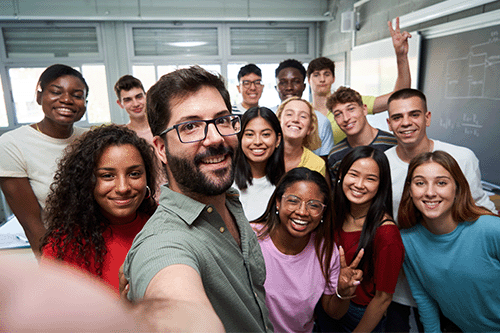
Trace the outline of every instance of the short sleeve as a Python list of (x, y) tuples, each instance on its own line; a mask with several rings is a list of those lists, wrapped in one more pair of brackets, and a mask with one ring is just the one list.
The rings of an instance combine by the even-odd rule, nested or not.
[(375, 268), (375, 272), (374, 274), (376, 290), (394, 294), (399, 272), (402, 266), (404, 258), (404, 248), (399, 230), (396, 225), (391, 224), (378, 227), (374, 242)]
[(191, 241), (196, 243), (196, 240), (183, 233), (173, 231), (167, 234), (155, 235), (148, 236), (140, 241), (142, 242), (134, 243), (125, 260), (124, 272), (125, 276), (130, 282), (131, 288), (129, 298), (133, 300), (142, 299), (150, 282), (155, 275), (164, 268), (176, 264), (184, 264), (190, 266), (200, 274), (200, 269), (194, 248), (189, 245)]
[(11, 133), (6, 133), (0, 137), (0, 156), (3, 156), (0, 159), (0, 177), (17, 177), (21, 178), (24, 177), (28, 177), (27, 166), (20, 148), (15, 142), (14, 138), (9, 134)]
[(375, 101), (376, 100), (376, 96), (362, 96), (362, 98), (363, 104), (367, 106), (367, 110), (368, 114), (373, 114), (373, 110)]
[(331, 124), (327, 117), (315, 110), (317, 116), (318, 122), (318, 133), (320, 137), (322, 143), (321, 147), (313, 151), (313, 152), (319, 156), (327, 156), (334, 145), (334, 139)]
[(336, 293), (337, 285), (340, 272), (340, 261), (339, 252), (336, 244), (334, 247), (331, 260), (330, 262), (329, 279), (328, 283), (325, 284), (324, 294), (328, 295), (332, 295)]

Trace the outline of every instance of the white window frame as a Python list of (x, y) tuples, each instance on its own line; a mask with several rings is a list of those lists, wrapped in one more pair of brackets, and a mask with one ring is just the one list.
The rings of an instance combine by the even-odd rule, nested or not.
[[(0, 33), (0, 72), (7, 111), (8, 127), (4, 127), (0, 128), (0, 133), (22, 126), (25, 123), (18, 123), (15, 114), (15, 106), (13, 101), (11, 84), (9, 74), (9, 69), (14, 68), (27, 68), (42, 67), (44, 68), (57, 63), (62, 63), (69, 66), (81, 68), (84, 65), (104, 65), (106, 68), (106, 58), (105, 49), (103, 46), (103, 32), (100, 24), (91, 22), (87, 23), (72, 23), (58, 22), (42, 23), (39, 22), (35, 23), (0, 23), (0, 29), (7, 28), (28, 28), (32, 29), (52, 27), (57, 27), (61, 28), (70, 27), (92, 27), (96, 29), (98, 52), (98, 56), (66, 57), (38, 58), (35, 54), (33, 57), (19, 58), (8, 58), (5, 47), (5, 42), (3, 37), (3, 33)], [(88, 123), (87, 118), (76, 123), (81, 127), (88, 127), (93, 124)], [(33, 87), (33, 92), (35, 92), (36, 87)]]

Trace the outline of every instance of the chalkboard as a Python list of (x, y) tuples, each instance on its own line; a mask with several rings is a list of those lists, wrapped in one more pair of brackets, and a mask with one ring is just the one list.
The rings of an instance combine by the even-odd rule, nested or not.
[(500, 186), (500, 24), (489, 27), (435, 38), (422, 40), (420, 89), (424, 92), (427, 98), (428, 108), (432, 115), (431, 124), (427, 131), (430, 138), (467, 147), (474, 151), (479, 160), (483, 180)]

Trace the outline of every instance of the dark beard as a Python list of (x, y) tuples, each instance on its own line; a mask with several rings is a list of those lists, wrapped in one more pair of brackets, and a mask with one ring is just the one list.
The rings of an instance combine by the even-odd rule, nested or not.
[[(170, 155), (165, 145), (165, 152), (169, 168), (176, 182), (184, 192), (199, 194), (207, 196), (215, 196), (225, 193), (231, 186), (234, 180), (235, 161), (234, 156), (234, 149), (231, 147), (227, 147), (222, 144), (217, 147), (209, 147), (205, 153), (196, 155), (193, 161)], [(230, 170), (225, 169), (219, 170), (214, 173), (218, 181), (214, 182), (208, 178), (199, 169), (199, 165), (203, 159), (212, 156), (223, 155), (228, 154), (231, 160)]]

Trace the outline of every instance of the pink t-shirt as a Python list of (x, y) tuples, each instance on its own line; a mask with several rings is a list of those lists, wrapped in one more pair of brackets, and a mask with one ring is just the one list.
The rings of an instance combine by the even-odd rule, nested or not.
[(320, 262), (317, 257), (314, 245), (315, 233), (312, 233), (309, 242), (302, 252), (296, 255), (285, 255), (276, 248), (269, 236), (259, 241), (266, 265), (266, 280), (264, 285), (266, 292), (266, 304), (269, 310), (271, 323), (273, 323), (275, 332), (312, 332), (314, 322), (313, 317), (314, 309), (323, 294), (335, 294), (340, 268), (339, 253), (335, 244), (330, 265), (330, 280), (327, 284), (321, 270)]

